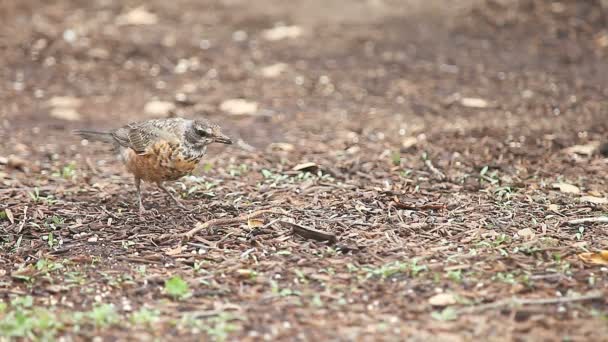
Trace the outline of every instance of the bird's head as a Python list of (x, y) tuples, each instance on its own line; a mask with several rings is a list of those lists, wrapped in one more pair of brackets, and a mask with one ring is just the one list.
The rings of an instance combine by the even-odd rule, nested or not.
[(220, 128), (218, 124), (211, 123), (205, 120), (194, 120), (186, 133), (186, 137), (188, 141), (192, 144), (197, 147), (203, 147), (215, 142), (225, 144), (232, 144), (232, 140), (227, 136), (222, 133)]

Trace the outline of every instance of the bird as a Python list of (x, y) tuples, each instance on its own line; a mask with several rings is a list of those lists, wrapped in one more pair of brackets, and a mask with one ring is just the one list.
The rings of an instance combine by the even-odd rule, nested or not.
[(131, 123), (109, 131), (85, 130), (74, 130), (73, 133), (89, 141), (98, 141), (112, 144), (118, 153), (129, 172), (133, 175), (139, 209), (139, 213), (143, 214), (146, 210), (142, 202), (141, 181), (154, 183), (164, 192), (181, 208), (186, 209), (175, 196), (162, 183), (166, 181), (174, 181), (191, 173), (206, 154), (207, 146), (213, 143), (232, 144), (232, 139), (222, 133), (220, 126), (203, 119), (192, 120), (179, 117), (156, 119)]

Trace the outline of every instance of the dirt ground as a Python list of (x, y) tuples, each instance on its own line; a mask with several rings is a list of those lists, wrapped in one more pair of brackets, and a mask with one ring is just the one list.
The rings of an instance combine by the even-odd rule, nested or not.
[[(0, 2), (0, 338), (110, 340), (292, 340), (591, 341), (608, 340), (608, 260), (587, 261), (578, 254), (608, 250), (608, 224), (569, 221), (607, 214), (607, 159), (597, 152), (597, 145), (607, 137), (608, 13), (600, 1), (465, 1), (333, 0), (329, 1), (225, 0), (125, 1), (98, 0), (16, 1)], [(170, 185), (189, 209), (176, 208), (156, 187), (144, 184), (144, 203), (151, 211), (139, 217), (131, 178), (106, 146), (83, 142), (69, 132), (77, 128), (109, 129), (134, 121), (170, 115), (169, 110), (180, 116), (213, 120), (238, 143), (230, 146), (214, 146), (194, 174)], [(275, 212), (229, 225), (212, 225), (189, 238), (178, 235), (209, 221), (245, 215), (268, 208)], [(286, 221), (325, 232), (329, 239), (301, 236)]]

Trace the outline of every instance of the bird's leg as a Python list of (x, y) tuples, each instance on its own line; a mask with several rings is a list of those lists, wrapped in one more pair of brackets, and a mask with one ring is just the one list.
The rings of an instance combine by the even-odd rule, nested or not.
[(141, 179), (137, 177), (135, 177), (134, 182), (135, 180), (135, 184), (137, 197), (139, 208), (139, 213), (141, 214), (145, 212), (145, 209), (142, 202), (141, 189)]
[(177, 206), (183, 209), (187, 209), (186, 208), (161, 182), (157, 182), (158, 187), (162, 190), (167, 194), (169, 195), (171, 199), (175, 202)]

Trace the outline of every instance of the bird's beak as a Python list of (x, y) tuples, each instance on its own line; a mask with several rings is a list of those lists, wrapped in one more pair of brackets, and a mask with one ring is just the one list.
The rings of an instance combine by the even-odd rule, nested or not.
[(223, 135), (222, 135), (215, 136), (214, 141), (215, 142), (225, 144), (231, 144), (233, 143), (231, 139), (227, 136)]

